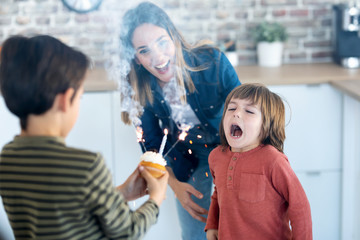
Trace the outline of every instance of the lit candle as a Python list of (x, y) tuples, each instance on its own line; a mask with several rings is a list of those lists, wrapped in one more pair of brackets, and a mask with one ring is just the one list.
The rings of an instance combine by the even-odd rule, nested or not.
[(168, 131), (167, 129), (164, 129), (164, 134), (160, 147), (159, 154), (160, 154), (162, 155), (166, 144)]

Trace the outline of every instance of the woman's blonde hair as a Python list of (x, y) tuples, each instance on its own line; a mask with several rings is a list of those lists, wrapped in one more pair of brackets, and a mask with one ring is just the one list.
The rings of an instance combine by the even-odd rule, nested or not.
[[(190, 92), (194, 92), (196, 90), (190, 75), (189, 71), (200, 71), (205, 69), (206, 67), (202, 66), (192, 67), (187, 64), (184, 59), (183, 52), (190, 52), (195, 49), (205, 48), (210, 48), (212, 44), (210, 41), (206, 40), (200, 41), (194, 45), (187, 43), (179, 31), (178, 31), (169, 17), (163, 10), (154, 4), (149, 2), (143, 2), (136, 7), (127, 11), (124, 16), (121, 31), (120, 41), (121, 43), (121, 57), (130, 63), (130, 71), (126, 78), (127, 81), (134, 91), (133, 100), (139, 102), (141, 106), (145, 106), (147, 102), (153, 105), (153, 95), (151, 89), (150, 82), (151, 74), (144, 68), (140, 65), (136, 63), (135, 56), (135, 51), (133, 48), (132, 41), (133, 33), (138, 26), (146, 23), (154, 25), (165, 29), (173, 41), (175, 46), (176, 70), (175, 75), (178, 86), (183, 89), (187, 88)], [(131, 121), (127, 112), (122, 112), (122, 121), (127, 124), (131, 124)], [(183, 95), (181, 100), (184, 104), (186, 101), (186, 95)], [(129, 96), (121, 96), (125, 98)]]
[(260, 140), (262, 144), (269, 144), (273, 146), (281, 152), (283, 152), (283, 148), (285, 137), (285, 109), (284, 104), (281, 98), (276, 94), (270, 91), (265, 85), (257, 83), (253, 84), (243, 84), (239, 86), (232, 90), (228, 96), (225, 102), (223, 116), (219, 128), (219, 132), (222, 146), (228, 147), (229, 145), (225, 136), (223, 124), (224, 115), (227, 110), (229, 103), (232, 99), (246, 99), (251, 101), (251, 103), (259, 106), (262, 114), (262, 123), (260, 136)]

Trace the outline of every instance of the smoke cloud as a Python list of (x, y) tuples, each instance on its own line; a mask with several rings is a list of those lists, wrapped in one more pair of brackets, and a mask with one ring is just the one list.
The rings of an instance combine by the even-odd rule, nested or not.
[(175, 122), (180, 130), (187, 130), (192, 127), (193, 127), (193, 123), (186, 122), (184, 114), (189, 112), (192, 111), (190, 105), (186, 104), (183, 104), (180, 99), (186, 94), (184, 87), (180, 87), (177, 83), (176, 79), (172, 78), (170, 82), (166, 84), (163, 88), (164, 98), (169, 104), (171, 108), (172, 112), (172, 118)]

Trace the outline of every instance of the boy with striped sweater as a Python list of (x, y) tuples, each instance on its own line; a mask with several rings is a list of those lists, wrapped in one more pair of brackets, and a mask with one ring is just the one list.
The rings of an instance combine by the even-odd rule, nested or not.
[[(139, 239), (156, 222), (160, 206), (165, 196), (168, 173), (158, 179), (153, 178), (144, 168), (138, 167), (123, 185), (113, 188), (111, 175), (100, 154), (66, 146), (65, 139), (75, 123), (78, 115), (80, 99), (83, 92), (83, 84), (89, 64), (88, 58), (82, 53), (49, 36), (37, 36), (29, 38), (15, 35), (4, 42), (0, 62), (0, 82), (1, 92), (10, 111), (19, 118), (22, 132), (3, 148), (0, 157), (0, 194), (16, 239)], [(150, 198), (134, 212), (127, 205), (127, 200), (132, 200), (144, 195), (147, 188)]]

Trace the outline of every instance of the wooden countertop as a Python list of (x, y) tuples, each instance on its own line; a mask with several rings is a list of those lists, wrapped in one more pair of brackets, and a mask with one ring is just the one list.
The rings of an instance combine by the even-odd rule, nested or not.
[(359, 101), (360, 101), (360, 80), (346, 80), (344, 81), (335, 81), (331, 82), (331, 84), (340, 90), (351, 96)]
[(101, 91), (113, 91), (118, 89), (118, 83), (112, 80), (110, 80), (105, 69), (97, 68), (93, 69), (91, 69), (87, 78), (85, 81), (84, 85), (84, 89), (86, 92)]
[[(329, 83), (353, 97), (360, 100), (360, 69), (347, 69), (333, 63), (312, 63), (308, 64), (289, 64), (274, 68), (260, 67), (256, 65), (248, 66), (238, 66), (235, 68), (241, 82), (260, 82), (266, 85), (282, 85), (305, 84), (314, 84)], [(95, 69), (90, 71), (89, 76), (85, 83), (85, 91), (112, 91), (118, 89), (118, 84), (114, 81), (109, 80), (105, 70), (103, 69)]]
[(360, 100), (360, 69), (347, 69), (333, 63), (313, 63), (309, 64), (290, 64), (279, 67), (273, 68), (260, 67), (256, 65), (252, 66), (239, 66), (235, 68), (241, 82), (260, 82), (269, 85), (281, 85), (304, 84), (314, 84), (329, 83), (349, 95), (359, 100)]

